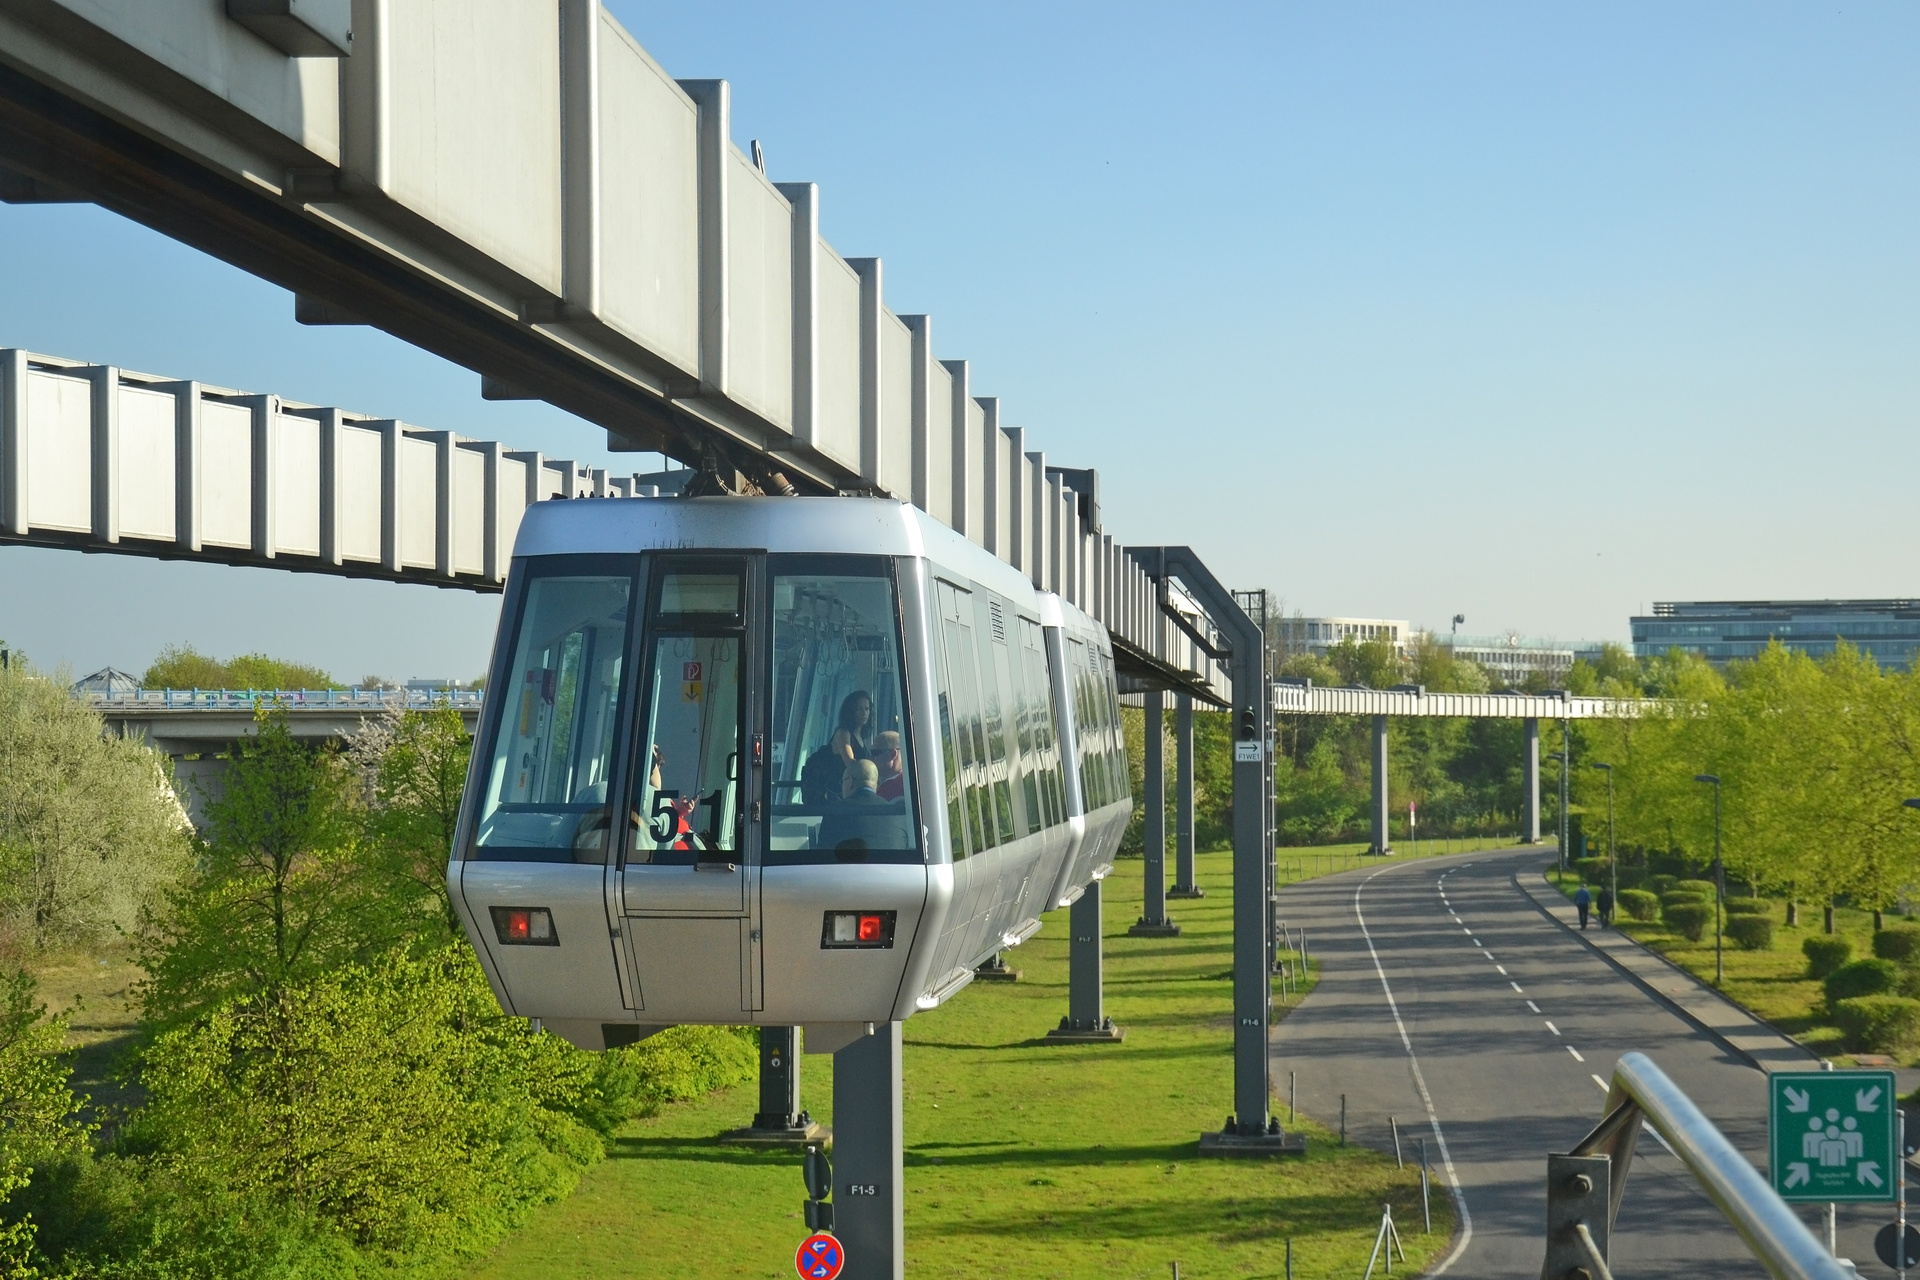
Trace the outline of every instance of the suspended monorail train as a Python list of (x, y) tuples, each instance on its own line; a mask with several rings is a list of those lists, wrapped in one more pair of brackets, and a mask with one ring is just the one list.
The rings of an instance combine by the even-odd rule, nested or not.
[(1131, 810), (1111, 644), (1102, 625), (908, 503), (869, 498), (711, 497), (550, 501), (529, 509), (517, 537), (482, 718), (449, 871), (450, 891), (502, 1006), (590, 1049), (618, 1046), (675, 1023), (806, 1025), (809, 1050), (829, 1050), (876, 1025), (935, 1007), (970, 981), (975, 966), (1038, 930), (1040, 913), (1069, 902), (1110, 868)]

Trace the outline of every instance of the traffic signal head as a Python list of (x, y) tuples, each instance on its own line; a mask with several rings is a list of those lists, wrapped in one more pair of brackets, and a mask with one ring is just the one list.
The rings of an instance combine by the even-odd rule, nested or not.
[(1257, 740), (1260, 736), (1257, 713), (1254, 709), (1248, 708), (1241, 711), (1239, 715), (1238, 728), (1238, 739), (1244, 741)]

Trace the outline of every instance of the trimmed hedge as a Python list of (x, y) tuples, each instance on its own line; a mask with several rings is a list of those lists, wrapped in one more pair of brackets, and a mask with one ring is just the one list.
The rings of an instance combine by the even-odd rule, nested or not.
[(1667, 906), (1663, 914), (1667, 925), (1695, 943), (1701, 940), (1704, 932), (1714, 919), (1714, 908), (1709, 904), (1694, 901)]
[(1660, 894), (1660, 902), (1665, 909), (1695, 905), (1710, 905), (1694, 894), (1689, 892), (1676, 890), (1670, 890)]
[(1899, 1053), (1920, 1047), (1920, 1000), (1894, 995), (1870, 995), (1839, 1000), (1834, 1007), (1835, 1021), (1845, 1033), (1850, 1046), (1857, 1051), (1880, 1053)]
[(1899, 967), (1889, 961), (1875, 958), (1868, 958), (1849, 962), (1833, 970), (1825, 980), (1826, 995), (1830, 1007), (1836, 1007), (1839, 1001), (1856, 997), (1890, 994), (1897, 989), (1901, 977)]
[(1852, 942), (1843, 936), (1816, 935), (1803, 940), (1802, 949), (1809, 961), (1808, 977), (1815, 979), (1824, 979), (1848, 962), (1852, 956)]
[(1769, 916), (1753, 914), (1730, 914), (1725, 921), (1725, 933), (1736, 945), (1745, 950), (1763, 950), (1772, 948), (1774, 923)]
[(1674, 886), (1675, 891), (1690, 892), (1710, 902), (1717, 896), (1716, 886), (1713, 881), (1699, 880), (1680, 880)]
[(1576, 859), (1574, 866), (1584, 882), (1596, 885), (1608, 882), (1612, 864), (1611, 860), (1603, 856)]
[(1670, 874), (1661, 873), (1650, 876), (1648, 882), (1654, 892), (1663, 893), (1671, 890), (1677, 881), (1677, 877)]
[(1772, 904), (1766, 900), (1757, 898), (1729, 898), (1724, 904), (1724, 909), (1728, 916), (1754, 916), (1771, 917)]
[(1619, 904), (1622, 911), (1635, 921), (1650, 922), (1658, 918), (1661, 904), (1659, 898), (1655, 893), (1642, 889), (1622, 889), (1619, 895)]
[(1901, 924), (1874, 933), (1872, 947), (1875, 956), (1887, 960), (1910, 963), (1920, 958), (1920, 926)]

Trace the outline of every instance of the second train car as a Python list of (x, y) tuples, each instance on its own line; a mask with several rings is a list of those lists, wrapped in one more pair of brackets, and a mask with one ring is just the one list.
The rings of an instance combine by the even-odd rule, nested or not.
[(967, 983), (976, 965), (1036, 931), (1041, 913), (1068, 902), (1110, 867), (1132, 808), (1110, 642), (1099, 623), (913, 506), (884, 499), (718, 497), (549, 501), (530, 508), (518, 533), (474, 758), (449, 871), (449, 888), (501, 1004), (588, 1049), (620, 1046), (673, 1023), (807, 1025), (810, 1050), (829, 1049), (876, 1024), (934, 1007)]

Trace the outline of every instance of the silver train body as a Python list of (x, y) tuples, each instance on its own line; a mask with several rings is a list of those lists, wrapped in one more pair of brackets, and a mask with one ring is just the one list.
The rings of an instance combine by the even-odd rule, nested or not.
[(502, 1006), (588, 1048), (614, 1047), (676, 1023), (806, 1025), (809, 1051), (827, 1051), (880, 1023), (935, 1007), (969, 982), (975, 965), (1037, 931), (1041, 913), (1069, 902), (1110, 869), (1131, 809), (1110, 641), (1100, 624), (909, 504), (856, 497), (555, 500), (529, 510), (519, 533), (449, 876), (450, 891)]

